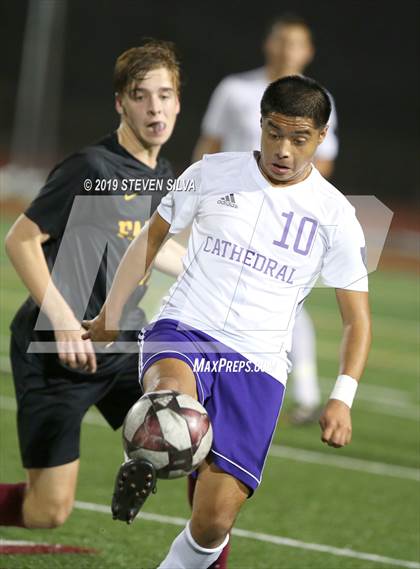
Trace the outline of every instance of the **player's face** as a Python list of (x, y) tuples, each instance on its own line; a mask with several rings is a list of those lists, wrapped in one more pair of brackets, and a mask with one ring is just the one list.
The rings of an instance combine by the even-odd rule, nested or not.
[(116, 110), (121, 116), (122, 121), (126, 123), (141, 144), (147, 148), (163, 145), (171, 136), (180, 107), (179, 99), (171, 72), (164, 67), (150, 70), (145, 76), (143, 80), (132, 84), (123, 95), (116, 95)]
[(261, 120), (262, 131), (261, 142), (261, 157), (259, 165), (264, 175), (275, 185), (290, 185), (303, 180), (309, 174), (313, 157), (318, 145), (324, 140), (328, 126), (320, 129), (315, 127), (313, 119), (302, 117), (291, 117), (277, 113), (271, 113)]
[(281, 70), (282, 74), (286, 75), (293, 74), (301, 74), (313, 58), (314, 50), (309, 31), (306, 27), (299, 25), (278, 25), (272, 30), (265, 43), (265, 53), (268, 64)]

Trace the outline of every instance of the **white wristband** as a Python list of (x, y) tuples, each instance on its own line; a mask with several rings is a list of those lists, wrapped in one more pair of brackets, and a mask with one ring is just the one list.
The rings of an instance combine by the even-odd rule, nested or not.
[(330, 395), (330, 399), (335, 399), (339, 400), (343, 402), (350, 408), (351, 408), (357, 389), (358, 383), (355, 379), (348, 375), (339, 375), (337, 379), (333, 389)]

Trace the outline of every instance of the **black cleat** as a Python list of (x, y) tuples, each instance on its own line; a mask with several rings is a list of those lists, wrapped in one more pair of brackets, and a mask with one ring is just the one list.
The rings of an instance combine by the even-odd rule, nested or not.
[(131, 524), (149, 495), (156, 492), (156, 471), (151, 462), (143, 459), (132, 459), (122, 465), (119, 470), (116, 478), (112, 500), (112, 515), (114, 520), (120, 520)]

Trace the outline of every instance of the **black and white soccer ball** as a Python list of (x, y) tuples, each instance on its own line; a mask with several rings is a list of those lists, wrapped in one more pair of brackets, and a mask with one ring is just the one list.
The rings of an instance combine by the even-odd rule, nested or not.
[(204, 407), (197, 401), (188, 395), (169, 390), (163, 390), (148, 393), (141, 397), (130, 410), (125, 419), (123, 427), (123, 440), (124, 450), (130, 459), (141, 458), (149, 460), (156, 469), (158, 478), (177, 478), (187, 475), (197, 468), (206, 457), (210, 450), (213, 436), (209, 417)]

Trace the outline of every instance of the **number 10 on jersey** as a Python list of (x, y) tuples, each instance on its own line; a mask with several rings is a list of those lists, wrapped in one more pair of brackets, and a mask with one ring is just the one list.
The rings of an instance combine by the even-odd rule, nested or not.
[[(293, 251), (304, 256), (308, 255), (314, 241), (318, 224), (317, 220), (307, 217), (302, 217), (300, 221), (293, 245)], [(273, 243), (274, 244), (285, 249), (289, 249), (293, 238), (289, 233), (295, 213), (291, 211), (287, 213), (283, 211), (282, 216), (286, 218), (286, 223), (280, 241), (274, 240)], [(305, 238), (301, 238), (306, 227), (306, 244), (305, 242)], [(309, 230), (309, 234), (307, 234), (308, 228)]]

